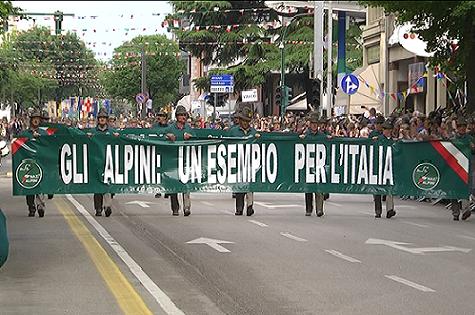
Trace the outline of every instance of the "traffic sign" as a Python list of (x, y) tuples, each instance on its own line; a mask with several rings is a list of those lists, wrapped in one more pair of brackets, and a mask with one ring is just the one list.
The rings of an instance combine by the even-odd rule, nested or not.
[(210, 81), (210, 92), (213, 93), (233, 93), (234, 91), (234, 79), (232, 75), (224, 74), (226, 75), (212, 75)]
[(348, 74), (343, 77), (340, 83), (340, 85), (344, 93), (349, 94), (347, 95), (352, 95), (356, 93), (359, 87), (359, 81), (357, 77), (351, 74)]
[(146, 98), (147, 98), (145, 94), (141, 93), (140, 93), (136, 95), (136, 99), (135, 97), (137, 103), (142, 104), (145, 102)]
[(257, 102), (258, 100), (258, 96), (257, 89), (251, 89), (253, 90), (243, 91), (242, 92), (242, 101), (245, 102)]

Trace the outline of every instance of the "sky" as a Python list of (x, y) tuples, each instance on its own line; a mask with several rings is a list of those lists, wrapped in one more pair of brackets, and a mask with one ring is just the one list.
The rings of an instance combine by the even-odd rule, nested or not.
[[(165, 34), (171, 39), (171, 35), (161, 25), (166, 15), (172, 11), (171, 5), (166, 1), (12, 1), (14, 6), (22, 8), (24, 12), (37, 13), (52, 13), (59, 10), (65, 13), (74, 13), (74, 17), (65, 16), (62, 23), (62, 28), (71, 31), (75, 30), (79, 37), (85, 42), (87, 47), (94, 51), (97, 59), (106, 60), (111, 59), (114, 48), (119, 46), (125, 41), (130, 40), (138, 35)], [(24, 30), (31, 28), (34, 24), (49, 27), (54, 34), (55, 23), (52, 16), (31, 16), (36, 21), (18, 21), (18, 30)]]

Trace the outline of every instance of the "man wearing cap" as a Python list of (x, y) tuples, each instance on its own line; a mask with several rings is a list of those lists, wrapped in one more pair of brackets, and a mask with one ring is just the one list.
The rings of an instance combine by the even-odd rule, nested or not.
[[(236, 137), (252, 137), (259, 138), (260, 134), (256, 132), (256, 130), (250, 126), (250, 122), (253, 117), (253, 111), (248, 107), (242, 107), (236, 116), (239, 120), (239, 125), (230, 129), (229, 132), (230, 135)], [(244, 207), (244, 198), (246, 197), (247, 208), (246, 215), (251, 217), (254, 213), (253, 204), (253, 192), (235, 192), (236, 206), (236, 210), (235, 215), (242, 215)]]
[[(108, 217), (110, 216), (112, 212), (111, 205), (111, 201), (112, 197), (110, 193), (106, 193), (104, 194), (94, 194), (94, 208), (96, 212), (95, 215), (98, 216), (102, 216), (103, 209), (105, 209), (105, 216)], [(97, 125), (95, 129), (95, 133), (109, 133), (113, 132), (115, 136), (119, 135), (109, 128), (108, 124), (108, 120), (109, 116), (107, 111), (105, 108), (101, 108), (97, 115)], [(92, 136), (92, 134), (88, 132), (88, 136)]]
[[(29, 217), (34, 217), (37, 210), (39, 217), (44, 217), (45, 211), (44, 194), (37, 194), (35, 195), (26, 195), (26, 201), (29, 211)], [(30, 125), (26, 132), (29, 135), (33, 137), (33, 140), (38, 137), (47, 135), (46, 131), (40, 128), (40, 126), (42, 119), (42, 115), (38, 109), (34, 109), (30, 116)]]
[[(381, 124), (382, 134), (378, 138), (382, 143), (389, 144), (393, 143), (392, 132), (394, 127), (390, 119), (388, 119)], [(386, 207), (386, 218), (390, 218), (397, 214), (394, 208), (394, 199), (392, 195), (385, 195)], [(382, 207), (383, 195), (374, 195), (375, 213), (375, 218), (381, 218), (382, 211)]]
[[(191, 127), (187, 123), (188, 113), (185, 107), (178, 105), (175, 112), (176, 122), (170, 125), (167, 130), (166, 137), (169, 141), (184, 140), (189, 140), (191, 137)], [(183, 198), (183, 208), (184, 216), (189, 216), (191, 213), (191, 207), (190, 192), (185, 192), (182, 194)], [(179, 209), (180, 207), (177, 193), (172, 193), (174, 194), (170, 194), (172, 214), (175, 216), (179, 216)]]
[[(462, 221), (468, 219), (471, 215), (471, 211), (468, 203), (469, 203), (467, 199), (462, 200), (453, 199), (451, 202), (451, 208), (454, 221), (459, 221), (460, 212), (463, 208)], [(474, 150), (473, 137), (467, 133), (467, 122), (465, 118), (459, 117), (456, 122), (457, 123), (457, 127), (454, 139), (465, 140), (469, 141), (471, 146), (472, 152), (473, 154)]]
[[(319, 129), (319, 125), (325, 121), (326, 125), (326, 120), (319, 117), (319, 112), (311, 112), (307, 119), (309, 124), (307, 129), (304, 133), (299, 136), (301, 139), (318, 140), (322, 140), (331, 138), (331, 136), (326, 134), (325, 132)], [(324, 215), (323, 208), (325, 198), (323, 193), (317, 193), (309, 192), (305, 194), (306, 216), (311, 216), (313, 211), (313, 201), (315, 197), (316, 216), (320, 217)]]
[[(168, 123), (168, 114), (163, 110), (165, 109), (161, 108), (160, 109), (157, 115), (157, 122), (154, 124), (152, 126), (153, 131), (157, 132), (159, 136), (163, 134), (164, 135), (166, 134), (169, 126)], [(159, 198), (161, 197), (161, 193), (156, 193), (154, 198)], [(168, 194), (164, 195), (167, 199), (168, 195)]]

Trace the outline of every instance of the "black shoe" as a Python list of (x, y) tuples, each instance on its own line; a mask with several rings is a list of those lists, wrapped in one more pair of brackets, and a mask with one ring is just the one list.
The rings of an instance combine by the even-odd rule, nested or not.
[(232, 198), (236, 199), (234, 198), (236, 198), (236, 193), (232, 193)]
[(49, 200), (53, 199), (54, 195), (52, 194), (48, 194), (48, 200)]
[(377, 214), (376, 213), (375, 218), (381, 218), (381, 214)]
[(250, 205), (247, 209), (247, 216), (252, 216), (254, 213), (253, 207), (251, 206)]
[(161, 197), (161, 193), (156, 193), (155, 196), (155, 198), (160, 198)]
[(306, 211), (305, 216), (311, 216), (312, 214), (312, 212), (307, 212)]
[(189, 216), (191, 213), (190, 209), (185, 209), (184, 212), (184, 216)]
[(243, 215), (243, 211), (236, 211), (235, 214), (237, 216), (242, 216)]
[(112, 211), (111, 207), (107, 207), (105, 210), (105, 216), (108, 217), (111, 215)]
[(317, 217), (320, 217), (324, 215), (324, 212), (323, 211), (319, 211), (318, 213), (317, 211)]
[(465, 211), (462, 215), (462, 220), (464, 220), (464, 221), (470, 217), (471, 216), (471, 212), (472, 211), (469, 210)]
[(177, 211), (173, 211), (172, 214), (174, 216), (178, 216), (179, 214), (179, 212)]
[(169, 194), (165, 194), (164, 197), (166, 199), (170, 198), (169, 197)]
[(329, 193), (325, 193), (324, 196), (324, 200), (325, 200), (329, 199), (330, 195)]
[(455, 221), (459, 221), (459, 216), (453, 216), (453, 220)]
[(34, 217), (35, 215), (35, 210), (30, 210), (28, 216), (30, 217)]
[(38, 210), (39, 217), (44, 217), (45, 212), (44, 208), (40, 207), (38, 207), (37, 212)]
[(386, 215), (386, 219), (387, 217), (388, 219), (396, 215), (396, 212), (393, 210), (389, 210)]
[(102, 210), (101, 209), (97, 210), (96, 208), (96, 211), (95, 216), (102, 216)]

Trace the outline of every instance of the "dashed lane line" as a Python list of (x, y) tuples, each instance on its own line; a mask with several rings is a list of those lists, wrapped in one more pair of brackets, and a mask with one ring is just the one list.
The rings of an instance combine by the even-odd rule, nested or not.
[(203, 204), (211, 207), (214, 206), (212, 203), (205, 201), (199, 201)]
[(422, 228), (429, 228), (430, 226), (428, 225), (420, 224), (408, 221), (400, 221), (403, 223), (411, 225)]
[(475, 237), (471, 236), (463, 235), (457, 235), (458, 237), (467, 239), (471, 240), (475, 240)]
[(66, 197), (94, 228), (116, 253), (127, 266), (134, 276), (141, 282), (144, 287), (153, 297), (165, 312), (170, 315), (184, 315), (183, 311), (180, 310), (166, 294), (163, 290), (158, 287), (153, 281), (119, 243), (92, 217), (80, 203), (69, 194), (67, 194)]
[(282, 232), (279, 234), (290, 239), (301, 242), (307, 242), (308, 240), (295, 236), (287, 232)]
[(259, 226), (264, 227), (268, 227), (268, 225), (264, 223), (254, 220), (247, 220), (250, 222)]
[(385, 277), (392, 280), (411, 287), (423, 292), (436, 292), (436, 291), (432, 289), (427, 287), (408, 280), (394, 275), (385, 275)]
[(352, 257), (342, 254), (342, 253), (335, 250), (326, 250), (324, 251), (334, 256), (342, 259), (352, 263), (361, 263), (361, 261)]

